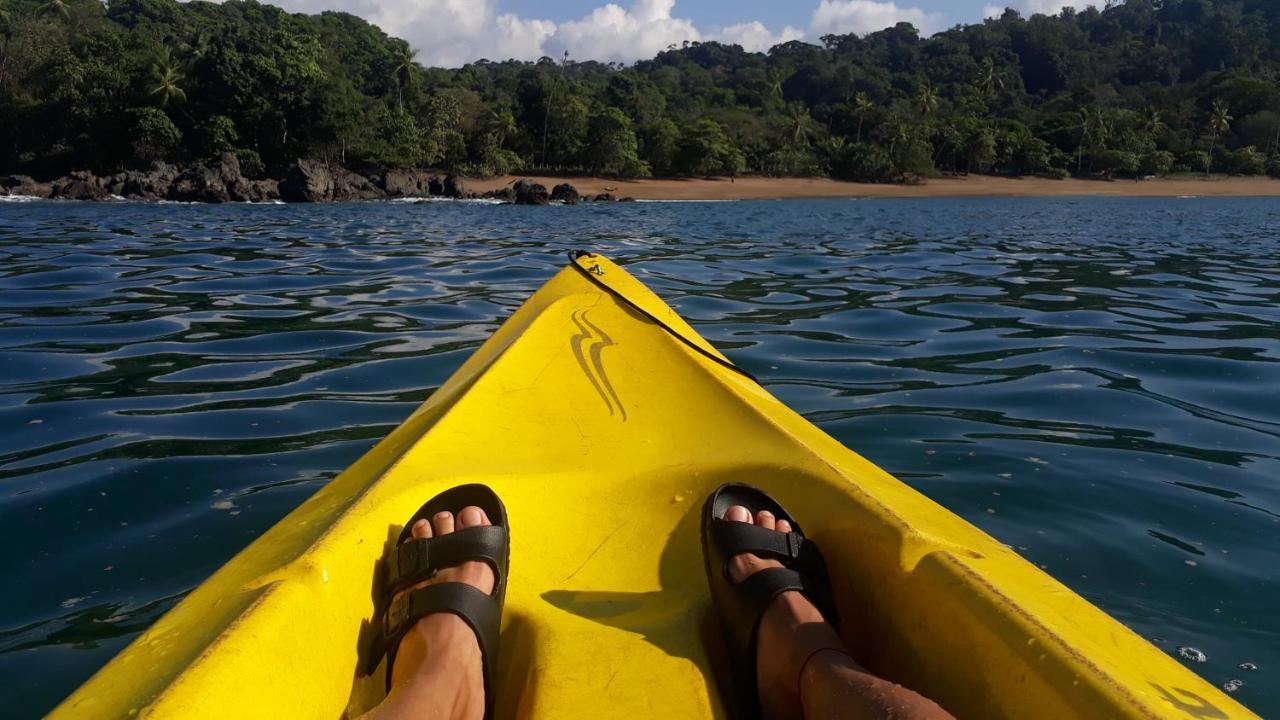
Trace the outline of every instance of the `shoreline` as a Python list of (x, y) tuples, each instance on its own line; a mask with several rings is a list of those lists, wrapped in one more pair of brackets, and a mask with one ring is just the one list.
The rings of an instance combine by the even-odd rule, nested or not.
[[(212, 203), (249, 201), (264, 204), (303, 202), (478, 200), (496, 203), (545, 204), (550, 200), (616, 200), (705, 202), (742, 200), (1111, 197), (1148, 198), (1245, 197), (1280, 197), (1280, 179), (1263, 176), (1217, 176), (1185, 175), (1138, 180), (1058, 179), (975, 175), (934, 178), (914, 184), (873, 184), (818, 177), (808, 178), (748, 176), (740, 177), (623, 179), (592, 176), (509, 175), (490, 177), (463, 177), (426, 170), (392, 170), (365, 176), (339, 166), (330, 166), (302, 160), (281, 179), (244, 179), (233, 157), (183, 168), (163, 164), (150, 171), (132, 171), (101, 178), (82, 170), (50, 182), (37, 182), (25, 176), (0, 177), (0, 204), (51, 198), (73, 200)], [(513, 187), (520, 179), (541, 187), (530, 194), (516, 193)], [(551, 191), (562, 184), (572, 186), (563, 196)], [(17, 178), (23, 182), (4, 186), (3, 181)]]
[(1030, 177), (1018, 178), (976, 175), (930, 179), (920, 184), (869, 184), (822, 178), (780, 178), (758, 177), (678, 179), (673, 178), (618, 179), (584, 176), (507, 175), (490, 178), (467, 178), (468, 190), (482, 193), (499, 189), (523, 178), (541, 184), (549, 189), (560, 183), (571, 183), (583, 196), (608, 192), (618, 197), (641, 200), (752, 200), (870, 198), (1051, 197), (1090, 196), (1107, 197), (1280, 197), (1280, 180), (1267, 177), (1180, 176), (1138, 180), (1051, 179)]

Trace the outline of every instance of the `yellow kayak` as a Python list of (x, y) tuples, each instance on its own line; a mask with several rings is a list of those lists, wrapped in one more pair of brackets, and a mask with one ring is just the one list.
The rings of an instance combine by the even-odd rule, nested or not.
[(704, 497), (721, 483), (735, 479), (760, 486), (787, 506), (824, 550), (843, 624), (842, 632), (856, 659), (877, 673), (919, 691), (962, 718), (1252, 718), (1248, 710), (1003, 545), (849, 450), (772, 397), (625, 270), (601, 256), (581, 255), (532, 296), (407, 420), (357, 462), (220, 569), (62, 703), (53, 718), (333, 718), (358, 715), (381, 700), (385, 682), (370, 642), (380, 622), (377, 568), (408, 517), (427, 499), (448, 487), (477, 481), (493, 487), (505, 502), (511, 521), (511, 566), (496, 694), (498, 717), (561, 718), (723, 717), (728, 684), (699, 551), (699, 514)]

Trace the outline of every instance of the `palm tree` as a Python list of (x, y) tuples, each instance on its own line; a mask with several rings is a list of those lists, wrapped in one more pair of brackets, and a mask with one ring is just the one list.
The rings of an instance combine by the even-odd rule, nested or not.
[(416, 64), (415, 59), (418, 51), (402, 41), (396, 51), (394, 73), (398, 82), (398, 103), (401, 110), (403, 110), (403, 94), (412, 77)]
[(910, 128), (905, 122), (897, 121), (892, 129), (889, 151), (890, 156), (896, 160), (895, 150), (900, 143), (904, 145), (910, 141)]
[(999, 92), (1004, 90), (1005, 84), (1001, 75), (997, 72), (992, 58), (986, 57), (980, 67), (978, 82), (978, 87), (981, 93), (985, 98), (989, 99), (993, 97)]
[(1214, 101), (1208, 124), (1208, 128), (1211, 134), (1211, 143), (1208, 158), (1209, 162), (1206, 166), (1206, 176), (1210, 173), (1212, 161), (1217, 143), (1221, 136), (1230, 130), (1231, 122), (1234, 118), (1230, 115), (1228, 106), (1220, 101)]
[(916, 96), (917, 106), (923, 118), (926, 117), (932, 112), (937, 109), (939, 102), (939, 97), (936, 91), (929, 82), (925, 82), (919, 89)]
[(65, 19), (69, 17), (70, 13), (70, 6), (63, 0), (48, 0), (39, 7), (40, 14), (47, 15), (53, 15)]
[(801, 103), (793, 103), (788, 107), (787, 118), (787, 125), (792, 143), (797, 146), (807, 144), (808, 137), (811, 120), (809, 112)]
[(859, 91), (854, 98), (854, 112), (858, 119), (856, 139), (857, 144), (862, 142), (862, 134), (863, 124), (866, 116), (873, 107), (873, 103), (865, 92)]
[(157, 56), (150, 69), (151, 83), (148, 94), (157, 100), (160, 107), (166, 107), (171, 101), (182, 102), (186, 101), (186, 93), (179, 85), (185, 78), (175, 66), (168, 48), (164, 48)]
[(502, 147), (506, 138), (517, 130), (517, 125), (513, 113), (508, 109), (496, 110), (491, 112), (489, 122), (489, 130), (497, 140), (498, 148)]
[(783, 88), (783, 79), (780, 73), (776, 71), (770, 71), (767, 78), (768, 88), (768, 97), (775, 100), (782, 101), (784, 93)]
[(1102, 110), (1098, 109), (1092, 110), (1082, 107), (1078, 112), (1079, 122), (1075, 127), (1080, 130), (1080, 137), (1077, 153), (1077, 175), (1083, 171), (1083, 153), (1086, 145), (1095, 150), (1101, 150), (1105, 149), (1110, 136), (1111, 128)]
[(1154, 135), (1159, 133), (1168, 127), (1164, 121), (1161, 111), (1152, 106), (1148, 107), (1143, 117), (1142, 129), (1149, 134)]

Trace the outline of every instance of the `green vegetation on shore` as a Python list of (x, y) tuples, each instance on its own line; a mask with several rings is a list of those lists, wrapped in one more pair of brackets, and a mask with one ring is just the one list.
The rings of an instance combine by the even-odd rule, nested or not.
[(297, 158), (315, 158), (359, 168), (431, 167), (483, 175), (520, 171), (628, 176), (737, 174), (824, 175), (867, 181), (890, 181), (942, 172), (1104, 177), (1211, 171), (1249, 175), (1280, 172), (1280, 6), (1275, 0), (1127, 0), (1105, 9), (1024, 18), (1015, 13), (923, 38), (907, 23), (866, 36), (825, 36), (821, 46), (792, 41), (760, 54), (713, 42), (688, 44), (628, 67), (550, 58), (535, 62), (479, 62), (460, 69), (423, 69), (408, 44), (349, 14), (296, 15), (250, 0), (182, 3), (158, 0), (0, 0), (0, 171), (52, 176), (81, 168), (103, 173), (160, 161), (191, 162), (234, 150), (247, 176), (276, 173)]

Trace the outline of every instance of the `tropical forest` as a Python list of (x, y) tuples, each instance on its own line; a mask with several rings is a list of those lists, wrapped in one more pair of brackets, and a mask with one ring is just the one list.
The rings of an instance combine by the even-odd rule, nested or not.
[(827, 35), (817, 45), (794, 40), (760, 53), (716, 42), (686, 43), (631, 65), (579, 62), (572, 54), (530, 62), (494, 58), (453, 69), (422, 67), (415, 48), (349, 13), (295, 14), (252, 0), (178, 2), (169, 0), (0, 0), (0, 171), (45, 178), (77, 170), (105, 173), (234, 154), (246, 176), (268, 176), (303, 158), (359, 169), (432, 168), (471, 176), (526, 172), (615, 176), (820, 176), (888, 183), (947, 174), (1034, 175), (1048, 177), (1136, 178), (1173, 173), (1280, 174), (1280, 4), (1272, 0), (1126, 0), (1098, 9), (1025, 17), (1014, 11), (925, 37), (907, 23), (866, 35)]

